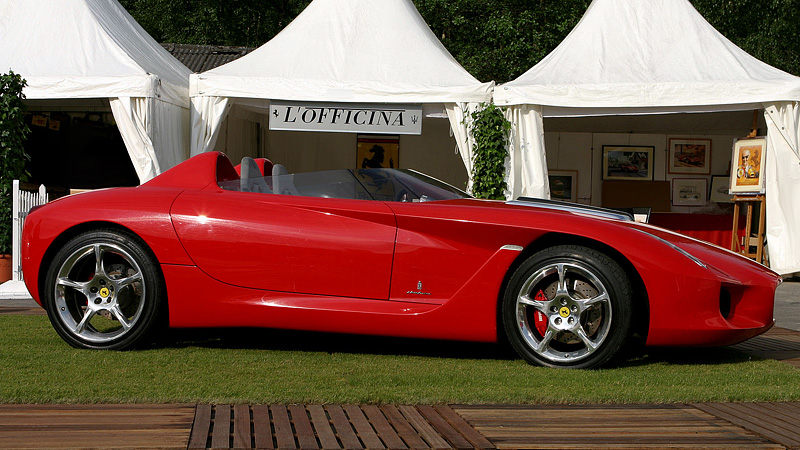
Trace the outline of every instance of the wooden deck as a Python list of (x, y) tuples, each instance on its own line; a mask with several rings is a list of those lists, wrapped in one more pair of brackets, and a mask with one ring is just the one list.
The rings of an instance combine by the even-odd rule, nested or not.
[(719, 449), (800, 449), (800, 402), (788, 403), (726, 403), (643, 405), (447, 405), (424, 406), (362, 405), (0, 405), (0, 449), (284, 449), (288, 450), (363, 449), (674, 449), (698, 450)]
[(177, 449), (185, 450), (188, 442), (196, 405), (186, 405), (0, 405), (0, 448), (7, 449)]
[[(712, 413), (722, 405), (600, 405), (465, 406), (453, 406), (454, 410), (463, 417), (499, 449), (729, 449), (778, 449), (793, 448), (795, 438), (781, 436), (782, 441), (761, 435), (751, 427), (737, 425)], [(760, 429), (766, 429), (775, 425), (765, 418), (749, 419), (760, 422)], [(779, 410), (795, 408), (800, 404), (778, 404), (773, 406)]]
[(188, 449), (242, 448), (277, 449), (359, 449), (494, 449), (493, 445), (448, 406), (338, 405), (215, 405), (198, 405)]
[(732, 347), (751, 355), (767, 359), (775, 359), (791, 365), (800, 369), (800, 332), (783, 328), (774, 327), (764, 334), (750, 339)]

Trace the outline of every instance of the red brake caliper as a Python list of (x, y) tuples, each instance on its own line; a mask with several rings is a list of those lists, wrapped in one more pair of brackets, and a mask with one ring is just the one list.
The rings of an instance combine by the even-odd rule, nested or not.
[[(544, 336), (547, 330), (548, 326), (548, 321), (547, 316), (540, 311), (536, 309), (535, 316), (535, 326), (540, 335)], [(548, 301), (543, 291), (539, 290), (535, 297), (535, 301), (544, 302)]]

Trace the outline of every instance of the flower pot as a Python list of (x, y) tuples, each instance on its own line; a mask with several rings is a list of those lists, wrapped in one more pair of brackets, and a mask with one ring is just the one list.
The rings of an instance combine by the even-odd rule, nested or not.
[(0, 283), (3, 283), (12, 279), (12, 256), (9, 254), (0, 255)]

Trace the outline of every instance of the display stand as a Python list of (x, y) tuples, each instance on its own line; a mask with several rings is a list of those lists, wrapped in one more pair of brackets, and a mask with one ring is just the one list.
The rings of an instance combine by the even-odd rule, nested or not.
[[(766, 255), (764, 251), (765, 229), (765, 211), (766, 207), (764, 194), (756, 195), (734, 195), (734, 205), (731, 250), (766, 265)], [(742, 206), (746, 206), (746, 223), (743, 236), (738, 233), (739, 222)], [(757, 205), (759, 209), (758, 216), (757, 232), (753, 234), (753, 208)]]

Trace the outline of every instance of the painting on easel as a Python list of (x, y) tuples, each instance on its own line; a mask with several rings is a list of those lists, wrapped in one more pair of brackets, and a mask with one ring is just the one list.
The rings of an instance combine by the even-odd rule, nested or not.
[(766, 138), (760, 137), (755, 138), (737, 139), (734, 144), (731, 166), (731, 177), (730, 192), (733, 194), (758, 194), (764, 192), (764, 162), (766, 146)]

